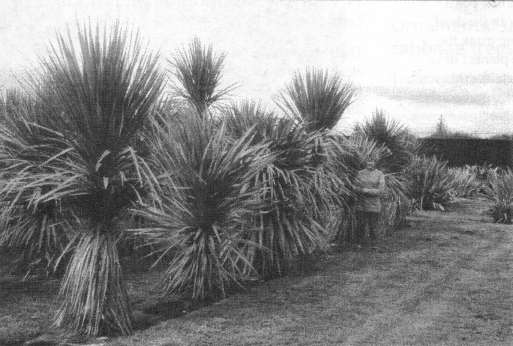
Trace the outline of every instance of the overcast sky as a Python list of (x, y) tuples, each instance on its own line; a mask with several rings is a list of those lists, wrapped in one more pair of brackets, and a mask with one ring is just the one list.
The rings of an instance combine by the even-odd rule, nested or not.
[(490, 133), (513, 132), (513, 3), (408, 2), (220, 1), (163, 1), (125, 0), (113, 1), (45, 0), (3, 0), (0, 9), (0, 86), (13, 84), (12, 75), (34, 64), (37, 56), (44, 54), (49, 41), (68, 24), (89, 19), (103, 21), (120, 20), (137, 28), (163, 56), (168, 56), (195, 36), (214, 45), (217, 50), (226, 52), (226, 83), (238, 82), (240, 86), (234, 96), (254, 99), (270, 105), (273, 96), (289, 81), (294, 71), (311, 66), (337, 71), (358, 89), (358, 97), (339, 125), (344, 128), (369, 117), (375, 108), (381, 108), (390, 116), (402, 122), (419, 134), (429, 133), (442, 113), (450, 129), (469, 132)]

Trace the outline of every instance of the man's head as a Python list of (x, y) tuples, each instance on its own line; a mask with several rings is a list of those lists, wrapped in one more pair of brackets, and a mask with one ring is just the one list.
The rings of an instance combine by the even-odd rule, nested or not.
[(365, 168), (369, 169), (370, 170), (374, 170), (376, 167), (376, 162), (372, 159), (368, 159), (370, 160), (367, 160), (365, 164)]

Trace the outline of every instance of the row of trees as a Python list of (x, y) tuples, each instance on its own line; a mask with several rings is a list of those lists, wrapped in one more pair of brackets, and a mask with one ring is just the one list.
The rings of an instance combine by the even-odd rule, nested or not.
[[(222, 103), (232, 87), (220, 87), (224, 58), (196, 40), (169, 61), (170, 74), (163, 73), (159, 56), (142, 48), (139, 36), (117, 25), (110, 28), (80, 26), (76, 33), (59, 36), (37, 70), (27, 78), (22, 92), (9, 91), (3, 95), (0, 104), (0, 197), (1, 209), (0, 248), (18, 254), (17, 260), (25, 267), (44, 267), (50, 271), (63, 270), (56, 324), (89, 335), (112, 333), (130, 334), (132, 330), (132, 313), (123, 277), (119, 249), (144, 243), (144, 254), (151, 254), (166, 267), (160, 285), (164, 294), (179, 293), (199, 300), (225, 294), (227, 288), (242, 285), (249, 280), (269, 278), (284, 274), (295, 259), (323, 248), (331, 236), (346, 241), (352, 232), (353, 204), (359, 197), (354, 187), (356, 171), (371, 157), (386, 174), (387, 191), (382, 223), (391, 228), (401, 223), (409, 209), (411, 165), (425, 165), (425, 158), (414, 159), (415, 141), (405, 128), (378, 111), (369, 121), (358, 126), (350, 137), (332, 131), (354, 98), (354, 89), (337, 75), (315, 68), (296, 74), (277, 99), (278, 111), (271, 111), (254, 102)], [(167, 86), (168, 74), (171, 78), (171, 98)]]
[[(450, 138), (471, 139), (475, 139), (482, 138), (478, 134), (474, 133), (470, 133), (462, 131), (452, 131), (448, 126), (445, 120), (441, 114), (433, 132), (428, 136), (434, 138)], [(488, 136), (485, 138), (491, 139), (513, 140), (513, 135), (509, 133), (501, 133), (503, 134), (498, 133), (498, 134)]]

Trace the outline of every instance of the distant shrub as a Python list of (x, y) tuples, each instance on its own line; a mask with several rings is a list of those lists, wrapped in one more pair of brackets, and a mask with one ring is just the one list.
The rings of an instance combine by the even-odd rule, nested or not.
[(512, 224), (513, 208), (513, 171), (509, 170), (501, 172), (491, 172), (488, 179), (488, 185), (486, 191), (488, 196), (494, 203), (490, 211), (491, 215), (495, 223)]
[(452, 176), (454, 180), (454, 195), (457, 197), (471, 197), (477, 195), (481, 191), (483, 186), (484, 186), (483, 182), (479, 177), (479, 166), (466, 166), (464, 167), (452, 168), (448, 170)]
[(451, 132), (448, 137), (453, 138), (474, 139), (479, 139), (479, 137), (471, 133), (467, 133), (462, 131), (457, 131), (455, 132)]
[(448, 204), (454, 195), (455, 187), (454, 177), (450, 173), (446, 162), (439, 160), (435, 157), (415, 156), (409, 165), (406, 169), (406, 174), (408, 181), (408, 192), (410, 197), (414, 202), (414, 207), (423, 210), (446, 210)]

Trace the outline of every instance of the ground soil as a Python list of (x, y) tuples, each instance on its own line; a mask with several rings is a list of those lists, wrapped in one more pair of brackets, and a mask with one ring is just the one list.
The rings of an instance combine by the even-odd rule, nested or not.
[[(485, 214), (487, 206), (484, 201), (461, 201), (449, 212), (420, 212), (409, 218), (409, 226), (395, 232), (385, 240), (360, 249), (352, 247), (330, 252), (306, 272), (266, 282), (218, 302), (179, 317), (160, 322), (127, 338), (110, 339), (109, 345), (375, 345), (513, 345), (513, 226), (492, 224)], [(16, 326), (15, 308), (28, 310), (22, 298), (15, 303), (11, 293), (6, 301), (0, 301), (0, 341), (2, 337), (2, 321), (7, 321)], [(44, 317), (47, 312), (38, 311), (37, 305), (33, 310), (34, 316)]]

